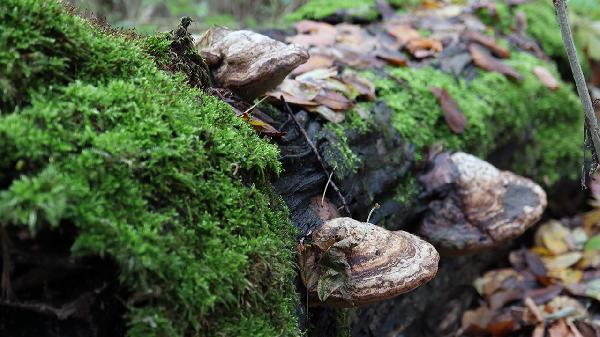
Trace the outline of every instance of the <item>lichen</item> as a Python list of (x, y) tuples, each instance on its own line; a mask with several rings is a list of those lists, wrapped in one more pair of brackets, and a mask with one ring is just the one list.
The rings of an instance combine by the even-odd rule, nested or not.
[[(531, 176), (541, 182), (554, 182), (561, 176), (577, 176), (577, 158), (582, 134), (578, 100), (569, 84), (563, 83), (556, 92), (544, 87), (532, 72), (534, 66), (541, 65), (551, 70), (555, 77), (559, 78), (555, 66), (525, 53), (516, 52), (507, 62), (523, 75), (523, 81), (516, 83), (497, 73), (479, 71), (479, 76), (471, 81), (456, 78), (433, 67), (415, 68), (391, 68), (387, 70), (388, 78), (369, 71), (365, 74), (375, 83), (379, 97), (394, 110), (393, 125), (402, 136), (417, 147), (417, 161), (425, 146), (440, 142), (447, 149), (465, 151), (483, 157), (509, 143), (517, 147), (522, 144), (526, 146), (524, 152), (517, 154), (512, 168), (519, 173)], [(440, 87), (446, 89), (467, 117), (468, 124), (463, 134), (455, 134), (446, 125), (443, 113), (436, 99), (430, 91), (429, 87)], [(404, 81), (405, 85), (400, 85), (394, 78)]]
[(294, 305), (292, 242), (294, 231), (283, 203), (269, 188), (267, 177), (280, 171), (277, 148), (258, 137), (248, 125), (235, 116), (228, 105), (187, 85), (186, 76), (161, 71), (152, 58), (165, 53), (166, 44), (163, 37), (140, 39), (118, 34), (107, 34), (90, 22), (67, 13), (58, 2), (42, 0), (7, 0), (0, 3), (0, 168), (0, 224), (10, 229), (26, 227), (34, 234), (41, 229), (74, 225), (79, 233), (70, 249), (73, 257), (92, 255), (114, 259), (120, 267), (120, 282), (130, 293), (142, 294), (146, 301), (128, 304), (128, 336), (170, 336), (213, 335), (292, 336), (298, 334)]

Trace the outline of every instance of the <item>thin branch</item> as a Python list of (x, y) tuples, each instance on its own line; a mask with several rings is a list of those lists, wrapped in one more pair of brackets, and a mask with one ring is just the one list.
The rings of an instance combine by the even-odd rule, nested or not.
[(586, 83), (577, 54), (568, 20), (568, 13), (566, 0), (554, 0), (554, 5), (555, 7), (564, 45), (576, 85), (581, 102), (584, 109), (586, 124), (590, 131), (594, 153), (600, 153), (600, 141), (598, 125)]
[[(280, 99), (286, 111), (290, 116), (304, 137), (307, 143), (310, 147), (321, 165), (323, 170), (326, 173), (326, 177), (330, 175), (321, 156), (320, 155), (316, 147), (310, 139), (305, 129), (301, 125), (296, 118), (293, 112), (283, 97), (281, 95)], [(340, 190), (337, 186), (333, 180), (331, 180), (331, 185), (335, 192), (336, 192), (342, 203), (344, 208), (348, 215), (351, 215), (351, 213), (345, 199)]]
[(321, 202), (321, 207), (324, 207), (324, 201), (327, 190), (330, 183), (332, 179), (332, 177), (337, 167), (338, 166), (335, 166), (330, 174), (327, 182), (322, 195)]

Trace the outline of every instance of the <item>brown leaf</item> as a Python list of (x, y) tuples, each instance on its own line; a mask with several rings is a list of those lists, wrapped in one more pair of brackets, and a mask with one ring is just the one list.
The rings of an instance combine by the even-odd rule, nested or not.
[(546, 303), (551, 300), (557, 296), (562, 292), (563, 288), (561, 285), (552, 285), (547, 287), (529, 290), (525, 291), (525, 296), (532, 299), (536, 304), (542, 304)]
[(467, 120), (464, 114), (457, 104), (445, 89), (435, 87), (431, 87), (430, 90), (433, 94), (437, 98), (442, 109), (444, 113), (445, 120), (449, 128), (455, 133), (460, 134), (464, 131), (467, 124)]
[(315, 106), (319, 105), (313, 99), (320, 93), (320, 88), (314, 84), (302, 82), (287, 78), (275, 89), (265, 94), (278, 100), (282, 95), (288, 103), (305, 106)]
[(510, 302), (520, 299), (522, 294), (521, 290), (515, 289), (509, 289), (497, 292), (490, 296), (489, 301), (488, 301), (491, 309), (494, 310), (502, 308), (505, 305)]
[(428, 57), (433, 56), (442, 51), (443, 49), (442, 43), (438, 39), (420, 37), (409, 40), (406, 44), (406, 49), (410, 51), (413, 56), (417, 58), (424, 58)]
[(285, 135), (285, 132), (281, 132), (275, 128), (271, 125), (254, 116), (249, 115), (248, 113), (244, 112), (240, 116), (244, 121), (252, 125), (255, 131), (256, 131), (260, 134), (268, 136), (274, 138), (280, 138)]
[(335, 27), (329, 24), (325, 23), (306, 20), (303, 20), (296, 23), (295, 27), (299, 34), (291, 37), (286, 38), (286, 42), (294, 43), (305, 46), (330, 46), (335, 43), (336, 33)]
[(344, 114), (340, 112), (336, 112), (327, 107), (323, 105), (319, 105), (315, 107), (309, 107), (308, 110), (312, 112), (316, 113), (328, 121), (334, 123), (338, 123), (342, 122), (345, 118)]
[(530, 251), (525, 251), (524, 254), (525, 260), (529, 268), (533, 274), (537, 277), (546, 277), (547, 275), (547, 271), (545, 266), (543, 262), (540, 257), (536, 254)]
[(309, 20), (302, 20), (295, 23), (294, 26), (298, 33), (303, 33), (303, 34), (320, 32), (329, 33), (335, 35), (336, 31), (335, 26), (327, 23)]
[(538, 78), (542, 83), (544, 85), (553, 91), (557, 90), (560, 86), (560, 84), (552, 74), (552, 73), (545, 68), (540, 66), (536, 66), (535, 68), (534, 66), (533, 72)]
[(421, 38), (419, 32), (408, 25), (404, 23), (392, 22), (386, 22), (384, 26), (385, 30), (398, 41), (399, 45), (398, 48), (404, 46), (407, 42), (412, 40)]
[(342, 94), (338, 92), (329, 90), (322, 90), (320, 94), (316, 96), (314, 100), (319, 104), (326, 106), (333, 110), (337, 110), (341, 111), (350, 109), (354, 103), (347, 98)]
[(375, 52), (375, 56), (385, 61), (389, 64), (395, 66), (406, 66), (408, 61), (404, 55), (396, 50), (389, 49), (385, 47), (379, 47)]
[(316, 69), (323, 68), (328, 68), (332, 66), (334, 62), (333, 59), (324, 55), (317, 54), (315, 55), (311, 55), (308, 61), (295, 69), (292, 73), (293, 75), (297, 75), (305, 73)]
[(494, 54), (499, 57), (504, 58), (510, 58), (510, 52), (506, 49), (496, 44), (496, 42), (493, 38), (486, 36), (479, 32), (470, 30), (471, 31), (466, 31), (463, 35), (464, 38), (469, 41), (478, 43), (484, 46), (490, 50)]
[(489, 51), (480, 45), (473, 43), (469, 45), (469, 49), (475, 65), (485, 70), (497, 72), (505, 75), (512, 79), (519, 81), (522, 80), (522, 75), (513, 68), (508, 65), (503, 63), (497, 59), (490, 55)]
[(368, 53), (375, 48), (377, 41), (370, 36), (361, 26), (357, 25), (347, 24), (343, 23), (336, 26), (337, 31), (336, 40), (336, 45), (344, 46), (358, 52), (363, 53)]
[(345, 83), (353, 88), (357, 93), (359, 97), (363, 97), (371, 101), (376, 99), (375, 86), (372, 82), (354, 72), (349, 71), (345, 71), (342, 75), (342, 79)]

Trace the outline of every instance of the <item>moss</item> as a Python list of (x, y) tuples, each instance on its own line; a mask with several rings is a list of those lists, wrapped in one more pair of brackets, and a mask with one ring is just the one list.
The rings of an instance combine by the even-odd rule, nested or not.
[(304, 19), (312, 19), (316, 20), (325, 18), (343, 12), (347, 13), (349, 17), (358, 17), (367, 20), (375, 20), (378, 15), (374, 0), (309, 0), (309, 1), (290, 14), (285, 17), (289, 21), (298, 21)]
[(420, 191), (420, 185), (417, 180), (416, 176), (413, 174), (406, 174), (403, 178), (401, 182), (395, 189), (395, 193), (394, 200), (408, 207), (418, 199), (416, 198)]
[(336, 176), (341, 179), (353, 173), (356, 173), (361, 164), (361, 159), (357, 154), (352, 151), (348, 142), (347, 132), (351, 132), (347, 125), (328, 123), (320, 134), (319, 138), (329, 140), (323, 153), (324, 159), (329, 165), (336, 168), (335, 170)]
[[(273, 196), (266, 182), (267, 176), (280, 171), (277, 148), (260, 139), (247, 124), (235, 117), (228, 105), (187, 85), (185, 77), (164, 72), (157, 67), (152, 56), (163, 55), (166, 49), (164, 36), (142, 39), (101, 32), (91, 23), (66, 13), (58, 2), (41, 0), (6, 0), (0, 4), (0, 225), (11, 228), (28, 227), (33, 234), (42, 228), (75, 225), (79, 233), (70, 250), (74, 257), (92, 255), (110, 257), (118, 263), (122, 285), (147, 300), (141, 302), (129, 301), (128, 336), (250, 335), (254, 336), (297, 335), (297, 325), (293, 310), (295, 299), (291, 243), (295, 232), (281, 200)], [(238, 167), (252, 181), (235, 175)]]
[(558, 57), (562, 58), (566, 56), (564, 49), (561, 35), (556, 18), (554, 8), (551, 2), (535, 1), (530, 3), (526, 3), (518, 7), (518, 9), (524, 12), (527, 18), (527, 33), (537, 41), (538, 41), (544, 52), (553, 57)]
[[(555, 66), (524, 53), (514, 53), (512, 58), (506, 61), (523, 75), (524, 80), (516, 84), (500, 74), (480, 71), (477, 78), (469, 82), (430, 67), (417, 69), (405, 68), (388, 69), (389, 76), (405, 81), (406, 86), (399, 86), (397, 81), (369, 72), (365, 73), (376, 85), (379, 97), (394, 110), (393, 124), (403, 137), (417, 146), (417, 158), (425, 146), (439, 142), (449, 149), (466, 151), (484, 157), (505, 144), (528, 144), (521, 156), (515, 160), (514, 170), (522, 174), (533, 176), (539, 181), (554, 182), (563, 174), (572, 177), (578, 174), (577, 164), (582, 133), (581, 126), (582, 120), (579, 107), (579, 102), (570, 85), (562, 82), (559, 90), (551, 91), (542, 85), (532, 72), (533, 66), (542, 65), (550, 69), (558, 79)], [(442, 111), (436, 99), (430, 92), (430, 87), (440, 87), (446, 89), (467, 117), (468, 124), (463, 134), (453, 134), (446, 125)]]
[(492, 11), (489, 7), (483, 7), (478, 9), (476, 13), (482, 22), (488, 26), (492, 27), (496, 30), (505, 34), (510, 32), (514, 23), (513, 21), (514, 16), (510, 8), (506, 3), (502, 2), (493, 2), (494, 8)]

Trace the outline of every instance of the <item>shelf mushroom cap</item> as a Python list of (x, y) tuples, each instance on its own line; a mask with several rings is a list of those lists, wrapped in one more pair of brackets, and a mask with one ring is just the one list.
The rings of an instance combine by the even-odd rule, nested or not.
[(301, 275), (309, 296), (309, 305), (314, 306), (349, 307), (359, 306), (395, 297), (400, 294), (408, 292), (429, 281), (436, 275), (440, 256), (432, 245), (416, 236), (403, 231), (390, 231), (378, 226), (344, 217), (327, 221), (319, 228), (312, 233), (312, 243), (301, 243), (298, 248), (300, 263)]
[(520, 236), (531, 226), (540, 219), (547, 204), (546, 194), (542, 188), (531, 180), (507, 171), (500, 171), (492, 165), (472, 155), (460, 152), (451, 154), (446, 152), (436, 156), (431, 170), (419, 179), (426, 189), (426, 194), (433, 198), (428, 205), (428, 209), (421, 224), (419, 233), (445, 253), (460, 255), (493, 248), (502, 243)]
[(303, 47), (292, 44), (286, 44), (263, 35), (247, 30), (232, 31), (225, 28), (217, 27), (209, 30), (201, 37), (196, 45), (200, 53), (205, 59), (212, 72), (215, 82), (219, 87), (228, 88), (244, 99), (251, 100), (276, 87), (294, 69), (308, 60), (309, 56), (308, 51)]

